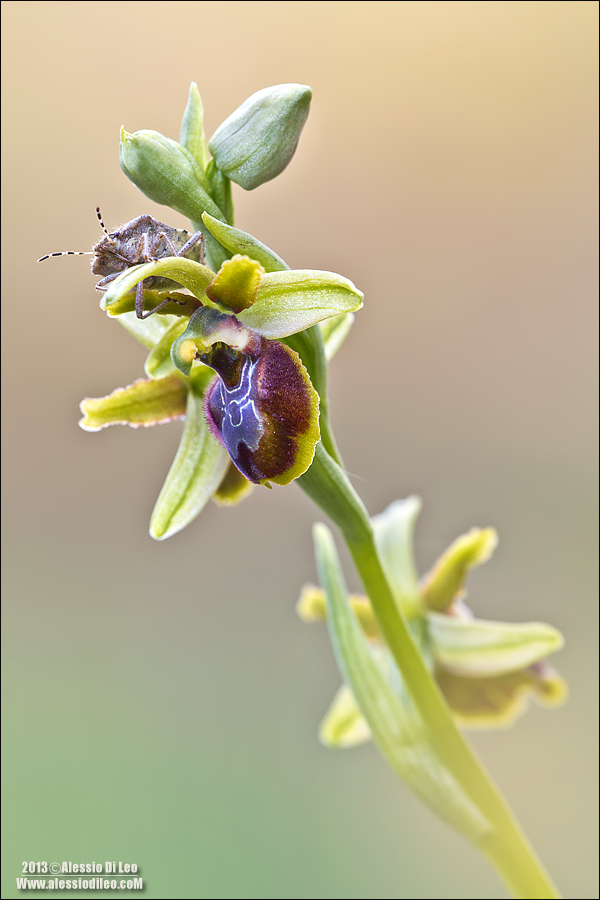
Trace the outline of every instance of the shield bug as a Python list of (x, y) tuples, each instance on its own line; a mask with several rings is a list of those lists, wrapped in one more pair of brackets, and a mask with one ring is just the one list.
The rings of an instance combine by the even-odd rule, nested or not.
[[(102, 277), (96, 284), (96, 289), (102, 291), (107, 289), (107, 285), (130, 267), (171, 256), (188, 258), (204, 264), (204, 235), (199, 231), (190, 236), (188, 232), (165, 225), (149, 215), (142, 215), (123, 225), (116, 231), (109, 233), (103, 222), (100, 209), (96, 207), (96, 213), (104, 235), (91, 251), (62, 251), (48, 254), (40, 258), (38, 263), (52, 257), (64, 255), (92, 255), (91, 272)], [(143, 313), (143, 289), (168, 290), (178, 286), (173, 280), (160, 276), (151, 276), (138, 284), (136, 290), (136, 316), (141, 319), (148, 317), (170, 302), (169, 297), (149, 312)]]

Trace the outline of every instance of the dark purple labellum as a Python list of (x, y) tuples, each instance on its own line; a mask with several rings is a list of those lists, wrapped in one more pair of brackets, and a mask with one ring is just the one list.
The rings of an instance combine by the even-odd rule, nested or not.
[(215, 369), (220, 374), (208, 391), (206, 406), (209, 423), (224, 444), (236, 466), (249, 481), (256, 483), (272, 481), (285, 485), (303, 473), (310, 464), (319, 435), (318, 426), (318, 397), (297, 354), (281, 343), (256, 336), (244, 353), (234, 350), (222, 343), (213, 345), (209, 352), (200, 356), (201, 360)]

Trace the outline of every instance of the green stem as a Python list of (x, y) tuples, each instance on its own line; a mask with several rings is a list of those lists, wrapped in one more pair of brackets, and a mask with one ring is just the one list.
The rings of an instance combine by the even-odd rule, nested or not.
[(370, 520), (365, 507), (342, 469), (320, 443), (317, 447), (313, 464), (298, 481), (305, 492), (340, 528), (371, 603), (383, 635), (401, 673), (407, 688), (427, 727), (440, 758), (490, 823), (492, 827), (478, 846), (491, 861), (516, 898), (556, 898), (560, 896), (503, 798), (457, 727), (438, 688), (410, 634), (402, 613), (396, 604), (379, 557)]

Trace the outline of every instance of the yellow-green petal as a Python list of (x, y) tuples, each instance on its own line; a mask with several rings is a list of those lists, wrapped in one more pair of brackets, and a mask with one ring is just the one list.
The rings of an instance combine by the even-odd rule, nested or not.
[(86, 398), (81, 401), (80, 407), (83, 417), (79, 422), (80, 427), (88, 431), (98, 431), (107, 426), (119, 424), (136, 428), (141, 426), (145, 427), (168, 422), (183, 416), (186, 411), (187, 389), (180, 376), (172, 375), (158, 380), (147, 380), (141, 379), (126, 387), (117, 389), (107, 396), (99, 398)]
[[(296, 606), (296, 611), (301, 620), (307, 623), (322, 622), (326, 621), (326, 594), (323, 589), (314, 585), (308, 584), (302, 588), (300, 597)], [(366, 637), (372, 640), (381, 639), (380, 629), (370, 603), (366, 596), (357, 594), (349, 594), (349, 601)]]
[(238, 313), (251, 307), (255, 302), (264, 271), (263, 267), (257, 262), (247, 256), (236, 254), (230, 259), (225, 261), (214, 279), (206, 288), (207, 297), (226, 312)]
[(319, 739), (326, 746), (338, 748), (348, 748), (360, 745), (371, 739), (371, 731), (358, 706), (352, 692), (347, 685), (342, 685), (336, 694), (319, 728)]
[(470, 569), (488, 561), (497, 547), (498, 539), (495, 529), (491, 528), (482, 529), (474, 528), (460, 537), (444, 552), (421, 582), (421, 594), (424, 602), (428, 609), (439, 611), (447, 610), (454, 600), (464, 596), (466, 579)]
[(214, 494), (213, 499), (216, 504), (222, 506), (232, 506), (236, 505), (247, 497), (253, 491), (254, 487), (237, 468), (233, 463), (230, 463), (224, 478)]

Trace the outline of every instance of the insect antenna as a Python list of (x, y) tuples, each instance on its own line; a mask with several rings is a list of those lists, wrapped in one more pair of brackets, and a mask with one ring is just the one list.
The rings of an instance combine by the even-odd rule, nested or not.
[(96, 214), (102, 230), (105, 234), (106, 236), (110, 238), (110, 236), (107, 230), (103, 221), (101, 212), (99, 207), (96, 207)]
[(93, 251), (60, 251), (47, 254), (38, 259), (37, 262), (41, 262), (51, 257), (55, 257), (65, 255), (92, 255)]

